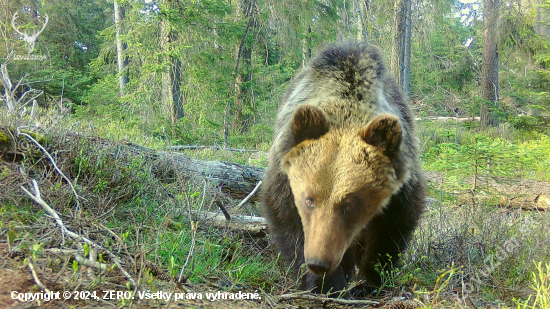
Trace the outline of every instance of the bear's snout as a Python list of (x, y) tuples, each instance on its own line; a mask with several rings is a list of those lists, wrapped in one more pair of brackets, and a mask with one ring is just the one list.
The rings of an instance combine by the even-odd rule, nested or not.
[(306, 261), (306, 262), (308, 269), (313, 273), (317, 275), (321, 275), (329, 271), (331, 267), (331, 261), (311, 258)]

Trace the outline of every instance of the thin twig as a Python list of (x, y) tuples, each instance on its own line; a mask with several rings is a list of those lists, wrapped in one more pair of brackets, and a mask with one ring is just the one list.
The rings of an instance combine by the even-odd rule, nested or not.
[(381, 302), (370, 300), (353, 300), (333, 298), (313, 296), (314, 295), (308, 295), (301, 293), (293, 293), (291, 294), (285, 294), (279, 296), (279, 301), (285, 301), (289, 300), (300, 299), (321, 302), (330, 302), (345, 305), (377, 305)]
[(57, 277), (53, 282), (52, 285), (55, 286), (57, 282), (60, 278), (65, 272), (69, 263), (70, 258), (66, 258), (62, 267)]
[(17, 133), (18, 135), (22, 135), (26, 137), (39, 147), (42, 152), (48, 157), (54, 168), (66, 181), (69, 185), (74, 194), (77, 206), (77, 209), (80, 209), (79, 196), (76, 191), (72, 183), (69, 179), (59, 168), (47, 150), (38, 142), (31, 136), (27, 133), (19, 132), (19, 128), (17, 128)]
[(122, 266), (119, 257), (114, 254), (107, 249), (85, 237), (77, 234), (67, 229), (64, 224), (62, 220), (54, 209), (53, 209), (42, 199), (40, 191), (37, 182), (33, 178), (32, 182), (33, 186), (34, 194), (31, 193), (22, 186), (21, 185), (21, 189), (33, 200), (43, 208), (44, 208), (49, 215), (54, 219), (64, 234), (66, 234), (71, 237), (77, 240), (86, 242), (89, 245), (106, 252), (113, 260), (116, 265), (124, 276), (128, 279), (133, 286), (136, 286), (136, 281), (132, 277)]
[(44, 291), (49, 294), (51, 294), (51, 292), (40, 280), (37, 275), (32, 263), (30, 262), (28, 262), (28, 266), (31, 271), (31, 273), (38, 287), (39, 287)]
[[(187, 256), (185, 263), (182, 268), (179, 276), (177, 281), (181, 283), (183, 276), (185, 270), (191, 257), (193, 256), (196, 242), (196, 233), (198, 226), (198, 218), (196, 224), (193, 220), (193, 215), (189, 201), (187, 201), (189, 213), (190, 222), (191, 226), (191, 232), (192, 240), (191, 247)], [(208, 182), (205, 178), (205, 183), (203, 189), (203, 194), (201, 204), (198, 213), (201, 211), (204, 204), (206, 192)]]
[(124, 244), (123, 240), (117, 234), (107, 227), (99, 222), (95, 223), (107, 231), (116, 238), (119, 243), (119, 244), (126, 254), (131, 260), (133, 265), (135, 265), (135, 261), (131, 254), (128, 252), (126, 244)]
[(258, 190), (260, 187), (262, 183), (262, 181), (259, 181), (255, 187), (250, 193), (247, 197), (246, 197), (238, 204), (236, 208), (237, 210), (239, 209), (249, 201), (255, 194)]
[(178, 146), (171, 146), (170, 149), (173, 150), (196, 150), (205, 149), (220, 150), (238, 152), (260, 152), (261, 150), (238, 149), (232, 148), (226, 148), (218, 146), (208, 146), (188, 145), (182, 145)]
[[(50, 253), (54, 255), (64, 255), (68, 256), (73, 255), (75, 260), (80, 264), (89, 267), (91, 267), (104, 271), (107, 269), (108, 265), (104, 263), (102, 263), (98, 261), (94, 261), (91, 259), (87, 259), (82, 256), (78, 250), (73, 249), (69, 249), (49, 248), (51, 249), (46, 249), (43, 251)], [(93, 257), (93, 254), (89, 255)]]
[(215, 204), (219, 207), (226, 219), (227, 220), (231, 220), (231, 217), (229, 213), (226, 209), (222, 204), (220, 201), (215, 201)]
[(272, 296), (267, 293), (261, 288), (259, 288), (267, 304), (270, 308), (276, 308), (277, 306), (277, 305)]

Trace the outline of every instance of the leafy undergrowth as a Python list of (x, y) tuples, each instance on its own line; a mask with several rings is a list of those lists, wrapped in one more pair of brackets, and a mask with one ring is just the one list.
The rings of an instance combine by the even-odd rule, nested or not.
[[(92, 138), (65, 139), (66, 135), (52, 135), (48, 148), (56, 165), (71, 182), (79, 198), (49, 160), (31, 143), (21, 141), (16, 154), (4, 153), (0, 159), (0, 241), (6, 254), (3, 262), (6, 267), (28, 273), (28, 264), (33, 264), (46, 286), (55, 291), (102, 291), (107, 290), (126, 291), (135, 296), (138, 291), (199, 293), (232, 292), (260, 293), (261, 301), (212, 302), (205, 299), (179, 301), (185, 307), (274, 307), (275, 297), (296, 288), (295, 278), (276, 253), (268, 237), (252, 237), (242, 232), (218, 229), (188, 214), (190, 209), (217, 211), (214, 200), (222, 201), (230, 213), (260, 214), (258, 205), (252, 204), (237, 210), (230, 199), (202, 179), (190, 179), (182, 175), (159, 177), (164, 172), (152, 167), (149, 157), (142, 155), (129, 156), (118, 151), (115, 143), (102, 147)], [(549, 301), (550, 254), (547, 248), (550, 241), (550, 213), (497, 210), (480, 202), (473, 207), (457, 201), (455, 196), (438, 187), (429, 189), (438, 199), (429, 206), (399, 268), (384, 274), (384, 286), (373, 298), (383, 300), (398, 296), (416, 299), (427, 307), (440, 308), (456, 307), (545, 308)], [(548, 137), (540, 133), (504, 132), (491, 134), (510, 134), (497, 143), (489, 144), (486, 133), (448, 126), (421, 124), (425, 166), (451, 175), (460, 172), (465, 177), (474, 164), (492, 154), (492, 170), (483, 172), (507, 176), (502, 170), (517, 169), (517, 157), (506, 158), (500, 149), (525, 150), (519, 175), (544, 180), (547, 158), (537, 153), (547, 148)], [(31, 201), (20, 187), (30, 189), (32, 179), (37, 181), (43, 198), (59, 215), (68, 229), (102, 246), (97, 254), (88, 246), (65, 235), (42, 207)], [(187, 151), (197, 158), (248, 163), (249, 153), (202, 151)], [(88, 259), (93, 256), (109, 267), (103, 272), (78, 262), (77, 255)], [(137, 301), (107, 300), (117, 305), (158, 305), (167, 303), (157, 300)], [(138, 288), (129, 284), (129, 279), (117, 268), (107, 250), (121, 259), (123, 267), (138, 284)], [(281, 306), (317, 306), (311, 302), (296, 300), (277, 304)], [(265, 154), (261, 154), (253, 164), (265, 165)], [(479, 157), (471, 154), (476, 141), (480, 152)], [(183, 284), (173, 283), (183, 270)], [(445, 148), (444, 143), (451, 143), (457, 146)], [(66, 305), (82, 304), (73, 300)], [(437, 161), (446, 155), (446, 163)]]
[[(270, 293), (280, 292), (292, 285), (285, 274), (285, 270), (265, 237), (254, 238), (237, 231), (215, 229), (205, 222), (189, 215), (190, 210), (213, 210), (213, 199), (224, 200), (223, 194), (209, 185), (197, 186), (194, 181), (180, 177), (162, 181), (157, 177), (162, 171), (152, 171), (151, 163), (143, 156), (123, 157), (113, 148), (97, 149), (97, 144), (85, 139), (75, 139), (73, 143), (53, 144), (48, 147), (57, 166), (72, 183), (77, 194), (77, 198), (66, 181), (45, 157), (30, 156), (38, 150), (26, 143), (21, 143), (17, 156), (4, 156), (0, 162), (0, 201), (1, 223), (0, 238), (9, 244), (9, 255), (15, 257), (21, 256), (20, 267), (29, 262), (38, 265), (45, 279), (45, 284), (55, 286), (60, 290), (98, 290), (112, 289), (136, 292), (136, 288), (128, 284), (129, 280), (115, 267), (111, 267), (114, 261), (107, 250), (120, 257), (126, 270), (140, 286), (139, 290), (166, 291), (177, 288), (182, 291)], [(58, 213), (68, 229), (96, 243), (106, 250), (98, 250), (96, 258), (110, 266), (106, 272), (101, 273), (76, 261), (76, 255), (88, 258), (92, 256), (91, 247), (62, 234), (52, 218), (38, 205), (30, 200), (20, 187), (30, 190), (30, 179), (37, 180), (43, 200)], [(183, 285), (170, 284), (173, 278), (178, 279), (183, 268)], [(52, 249), (62, 248), (66, 255)]]
[(478, 123), (457, 124), (449, 122), (445, 123), (422, 121), (419, 126), (422, 148), (424, 169), (432, 171), (439, 171), (457, 177), (472, 176), (477, 165), (479, 175), (493, 177), (497, 176), (550, 181), (550, 136), (544, 132), (518, 130), (505, 123), (497, 127), (482, 131), (477, 127)]

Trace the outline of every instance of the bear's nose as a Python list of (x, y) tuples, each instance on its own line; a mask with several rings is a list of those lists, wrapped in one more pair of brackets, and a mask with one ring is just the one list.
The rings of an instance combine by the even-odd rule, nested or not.
[(307, 266), (310, 271), (317, 275), (320, 275), (329, 271), (331, 265), (330, 261), (314, 259), (308, 259), (307, 262)]

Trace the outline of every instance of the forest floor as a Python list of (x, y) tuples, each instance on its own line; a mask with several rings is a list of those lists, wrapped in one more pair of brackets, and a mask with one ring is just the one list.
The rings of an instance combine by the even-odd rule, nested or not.
[[(25, 255), (18, 251), (12, 251), (8, 242), (0, 242), (0, 248), (0, 297), (0, 308), (33, 308), (37, 306), (45, 308), (93, 308), (116, 307), (151, 308), (284, 308), (348, 308), (352, 307), (363, 308), (378, 308), (395, 309), (424, 307), (417, 302), (413, 301), (411, 290), (387, 289), (385, 296), (369, 298), (381, 303), (374, 306), (355, 306), (338, 304), (327, 301), (312, 301), (304, 300), (280, 301), (278, 295), (269, 295), (262, 291), (254, 291), (259, 293), (259, 300), (230, 300), (226, 299), (213, 301), (206, 298), (207, 293), (216, 293), (224, 288), (214, 284), (196, 284), (189, 282), (182, 285), (156, 280), (155, 285), (155, 291), (162, 291), (168, 293), (202, 293), (203, 299), (180, 299), (175, 302), (173, 295), (171, 301), (140, 299), (135, 295), (131, 301), (116, 298), (96, 300), (77, 300), (72, 297), (66, 300), (39, 301), (27, 302), (16, 300), (11, 297), (10, 292), (15, 291), (22, 293), (39, 293), (40, 291), (29, 269), (23, 262)], [(44, 257), (35, 260), (34, 265), (39, 280), (52, 291), (67, 291), (66, 284), (73, 282), (71, 291), (85, 290), (81, 284), (86, 278), (76, 279), (82, 282), (75, 284), (75, 271), (69, 265), (56, 272), (47, 265), (52, 261)], [(501, 190), (524, 193), (531, 196), (544, 194), (550, 196), (550, 186), (548, 182), (518, 179), (512, 185), (511, 181), (494, 183)], [(453, 301), (451, 296), (446, 300), (442, 297), (441, 301), (430, 307), (437, 308), (507, 308), (496, 302), (485, 301), (480, 297), (471, 295), (466, 301), (461, 303)], [(127, 287), (121, 282), (106, 280), (90, 291), (96, 291), (96, 295), (102, 298), (106, 296), (106, 291), (128, 291)], [(427, 176), (437, 185), (438, 181), (444, 181), (444, 177), (441, 173), (433, 172), (426, 172)], [(87, 273), (88, 269), (84, 266), (79, 272)]]
[[(106, 282), (89, 291), (95, 294), (99, 299), (75, 299), (74, 295), (64, 300), (63, 291), (68, 291), (64, 288), (65, 282), (70, 282), (75, 273), (69, 267), (56, 274), (46, 267), (47, 259), (38, 259), (34, 264), (38, 279), (53, 292), (61, 291), (60, 299), (27, 301), (15, 299), (11, 296), (11, 292), (26, 293), (41, 293), (36, 284), (36, 280), (27, 267), (22, 266), (23, 256), (9, 251), (7, 243), (0, 243), (0, 300), (0, 308), (104, 308), (108, 307), (153, 308), (211, 308), (215, 309), (230, 308), (317, 308), (321, 307), (334, 309), (356, 307), (367, 308), (400, 309), (419, 308), (421, 303), (405, 299), (410, 297), (411, 293), (406, 293), (409, 297), (394, 297), (390, 295), (373, 299), (380, 303), (374, 306), (360, 305), (353, 306), (325, 301), (291, 300), (277, 303), (277, 296), (267, 294), (263, 292), (258, 294), (258, 300), (240, 300), (220, 299), (213, 301), (206, 297), (207, 292), (215, 294), (221, 289), (212, 285), (187, 283), (183, 285), (177, 285), (166, 282), (157, 282), (156, 291), (161, 291), (172, 294), (170, 301), (160, 300), (140, 299), (139, 295), (134, 295), (130, 302), (110, 296), (107, 291), (124, 291), (127, 287), (117, 284)], [(184, 299), (174, 300), (176, 292), (181, 295), (187, 293), (203, 294), (202, 299)], [(79, 290), (79, 286), (74, 290)]]
[[(485, 191), (478, 194), (478, 198), (483, 197), (487, 198), (498, 197), (498, 202), (494, 203), (496, 206), (515, 209), (522, 208), (526, 210), (550, 210), (550, 182), (531, 179), (517, 179), (506, 177), (486, 177), (477, 175), (477, 181), (478, 185), (483, 187)], [(444, 172), (424, 171), (424, 175), (428, 182), (435, 188), (438, 188), (446, 182)], [(471, 199), (471, 194), (462, 193), (456, 194), (459, 202), (466, 202)], [(463, 184), (473, 185), (474, 181), (474, 176), (462, 179)]]
[[(403, 258), (403, 267), (386, 275), (381, 295), (360, 299), (354, 304), (342, 304), (313, 295), (284, 300), (284, 295), (295, 293), (296, 283), (274, 251), (268, 237), (259, 238), (209, 227), (207, 223), (194, 221), (181, 213), (181, 209), (203, 209), (202, 205), (212, 205), (219, 193), (179, 181), (179, 175), (159, 172), (137, 157), (122, 163), (119, 146), (114, 146), (116, 158), (81, 141), (48, 148), (58, 167), (75, 184), (84, 212), (76, 212), (74, 193), (66, 181), (32, 144), (20, 143), (15, 153), (0, 152), (0, 302), (0, 308), (86, 308), (111, 307), (156, 308), (366, 308), (405, 309), (422, 307), (439, 308), (516, 308), (514, 301), (525, 300), (536, 294), (530, 286), (534, 270), (533, 261), (547, 263), (548, 259), (550, 192), (550, 183), (542, 181), (477, 176), (479, 189), (475, 193), (475, 211), (469, 208), (473, 197), (466, 192), (443, 192), (442, 185), (448, 182), (441, 172), (425, 172), (432, 195), (416, 234)], [(22, 191), (22, 186), (30, 190), (32, 180), (38, 180), (42, 196), (59, 215), (68, 229), (101, 245), (107, 271), (101, 271), (77, 261), (77, 255), (93, 257), (84, 243), (62, 232), (50, 215)], [(24, 301), (12, 298), (12, 292), (40, 294), (40, 285), (54, 292), (71, 293), (67, 299)], [(475, 274), (490, 273), (483, 281), (482, 289), (457, 298), (463, 283)], [(494, 257), (512, 239), (518, 242), (496, 266), (486, 269), (487, 258)], [(248, 293), (255, 300), (208, 299), (219, 292)], [(240, 209), (229, 203), (224, 206), (233, 214), (257, 214), (258, 209), (250, 205)], [(169, 301), (145, 298), (143, 292), (173, 293)], [(187, 265), (186, 256), (191, 261), (182, 284), (176, 283), (171, 278)], [(107, 254), (109, 250), (118, 257), (129, 274), (124, 274)], [(468, 188), (473, 182), (473, 177), (460, 180)], [(85, 291), (80, 296), (97, 299), (76, 299), (75, 291)], [(56, 250), (64, 250), (72, 254), (55, 254)], [(132, 278), (137, 282), (137, 289), (129, 284)], [(175, 300), (176, 292), (183, 299)], [(37, 274), (31, 273), (30, 264)]]

